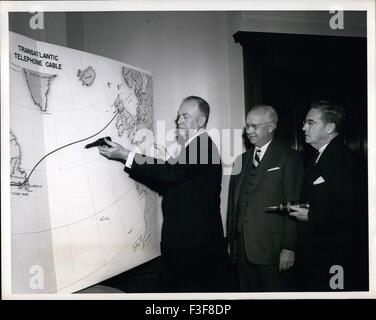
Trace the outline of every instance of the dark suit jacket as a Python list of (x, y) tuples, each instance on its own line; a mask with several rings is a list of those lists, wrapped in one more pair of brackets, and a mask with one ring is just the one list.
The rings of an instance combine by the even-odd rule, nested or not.
[(220, 198), (222, 174), (222, 167), (218, 150), (208, 134), (204, 132), (198, 136), (184, 149), (180, 153), (179, 157), (165, 162), (137, 154), (130, 169), (126, 167), (125, 171), (129, 172), (131, 177), (163, 195), (162, 205), (163, 217), (161, 249), (181, 253), (211, 253), (224, 251), (224, 242), (223, 227), (220, 212)]
[[(245, 250), (248, 260), (253, 263), (263, 265), (278, 264), (281, 249), (296, 250), (296, 221), (285, 215), (264, 212), (266, 207), (289, 201), (299, 201), (304, 169), (303, 164), (299, 154), (279, 142), (274, 137), (256, 170), (254, 179), (249, 181), (248, 191), (244, 190), (244, 180), (250, 178), (246, 176), (248, 167), (252, 165), (254, 147), (242, 154), (236, 161), (235, 166), (241, 161), (242, 165), (241, 173), (231, 177), (229, 193), (227, 224), (227, 233), (230, 245), (230, 253), (232, 257), (236, 256), (236, 238), (239, 215), (242, 211), (240, 199), (248, 198), (247, 212), (245, 212), (243, 228)], [(275, 170), (267, 171), (274, 168), (279, 168)], [(249, 192), (245, 197), (244, 192)]]
[[(358, 187), (356, 181), (356, 168), (353, 154), (346, 149), (340, 138), (336, 137), (327, 146), (316, 164), (311, 164), (306, 173), (302, 194), (302, 198), (310, 203), (308, 222), (299, 222), (298, 227), (300, 249), (300, 254), (305, 266), (314, 272), (321, 272), (319, 276), (328, 289), (330, 267), (335, 264), (344, 266), (347, 260), (347, 252), (355, 257), (354, 252), (350, 244), (355, 241), (354, 228), (360, 219)], [(349, 274), (345, 268), (345, 275)]]

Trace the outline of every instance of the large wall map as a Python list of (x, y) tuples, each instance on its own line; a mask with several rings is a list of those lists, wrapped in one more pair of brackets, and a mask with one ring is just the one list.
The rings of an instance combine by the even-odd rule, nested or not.
[(159, 255), (159, 226), (156, 207), (156, 196), (154, 192), (130, 179), (122, 169), (122, 163), (107, 160), (99, 155), (97, 148), (85, 149), (85, 145), (103, 136), (111, 136), (113, 141), (146, 152), (150, 148), (139, 135), (140, 130), (153, 130), (153, 101), (152, 78), (149, 73), (117, 61), (80, 51), (36, 41), (14, 33), (10, 33), (10, 153), (12, 292), (17, 293), (70, 293), (92, 285), (143, 263)]

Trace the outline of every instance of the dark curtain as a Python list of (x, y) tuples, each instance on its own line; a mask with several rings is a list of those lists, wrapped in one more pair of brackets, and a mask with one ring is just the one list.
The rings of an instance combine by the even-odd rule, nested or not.
[(361, 192), (364, 196), (361, 202), (361, 231), (363, 229), (361, 254), (363, 258), (365, 279), (368, 283), (368, 206), (367, 147), (367, 38), (268, 33), (250, 32), (238, 32), (233, 35), (235, 42), (242, 44), (244, 67), (244, 73), (245, 115), (250, 110), (251, 106), (258, 104), (273, 105), (279, 114), (279, 122), (277, 132), (279, 138), (291, 144), (292, 148), (301, 152), (306, 163), (311, 156), (314, 149), (305, 143), (302, 128), (302, 124), (311, 103), (317, 100), (324, 99), (332, 101), (343, 106), (347, 114), (344, 133), (344, 140), (348, 148), (356, 153), (360, 174), (358, 178)]

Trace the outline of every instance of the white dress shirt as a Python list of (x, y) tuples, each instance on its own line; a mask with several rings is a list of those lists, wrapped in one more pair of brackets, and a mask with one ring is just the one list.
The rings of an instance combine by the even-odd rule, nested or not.
[(261, 147), (257, 147), (255, 146), (253, 157), (253, 161), (254, 160), (257, 150), (261, 150), (260, 151), (259, 155), (260, 163), (266, 151), (272, 140), (271, 140), (265, 144)]
[[(134, 158), (137, 152), (131, 151), (128, 156), (125, 166), (129, 168), (131, 168), (131, 167), (133, 163)], [(189, 143), (199, 135), (200, 135), (205, 132), (207, 132), (207, 130), (205, 129), (199, 129), (198, 131), (185, 142), (185, 149), (189, 144)], [(175, 153), (173, 154), (179, 154), (181, 150), (180, 149), (178, 153), (173, 152)]]
[(330, 142), (324, 145), (320, 148), (319, 148), (318, 152), (319, 152), (318, 158), (317, 156), (315, 163), (317, 163), (319, 159), (320, 158), (322, 153), (328, 145)]

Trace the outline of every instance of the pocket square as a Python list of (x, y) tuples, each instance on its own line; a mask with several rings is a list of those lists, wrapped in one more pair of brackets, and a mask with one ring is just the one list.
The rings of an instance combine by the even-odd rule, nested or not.
[(313, 185), (315, 185), (320, 184), (325, 182), (324, 178), (321, 176), (317, 178), (313, 183)]
[(278, 170), (281, 168), (279, 167), (274, 167), (266, 170), (269, 171), (273, 171)]

